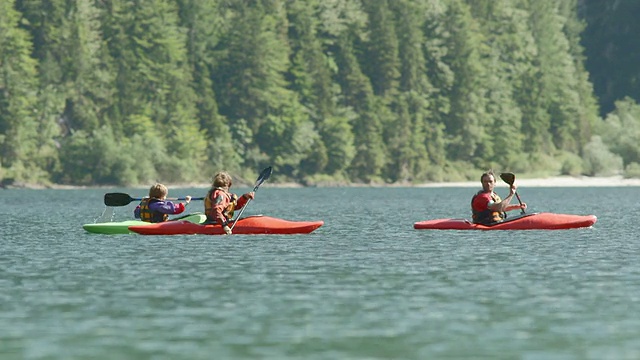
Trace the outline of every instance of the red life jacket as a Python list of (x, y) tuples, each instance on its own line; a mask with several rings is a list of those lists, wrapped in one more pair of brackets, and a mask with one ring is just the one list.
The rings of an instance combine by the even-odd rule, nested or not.
[[(474, 223), (487, 224), (491, 224), (499, 222), (506, 218), (506, 214), (503, 212), (494, 211), (488, 208), (482, 211), (478, 211), (473, 207), (473, 203), (476, 197), (484, 192), (484, 190), (480, 190), (479, 192), (474, 195), (471, 201), (472, 207), (472, 218)], [(492, 192), (491, 198), (494, 203), (498, 203), (503, 200), (494, 192)]]

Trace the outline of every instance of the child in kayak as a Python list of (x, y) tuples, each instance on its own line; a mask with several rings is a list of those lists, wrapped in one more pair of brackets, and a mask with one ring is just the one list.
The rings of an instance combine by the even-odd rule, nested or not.
[(227, 235), (232, 233), (229, 223), (232, 220), (234, 211), (242, 208), (246, 205), (247, 201), (254, 198), (254, 192), (250, 192), (243, 194), (240, 198), (235, 194), (228, 192), (232, 184), (232, 177), (226, 172), (219, 172), (214, 177), (212, 186), (204, 200), (205, 213), (207, 216), (207, 222), (220, 224)]
[(148, 197), (143, 198), (138, 206), (134, 209), (134, 217), (143, 221), (148, 222), (155, 223), (167, 221), (169, 214), (179, 214), (185, 211), (185, 205), (191, 201), (191, 196), (185, 196), (186, 201), (185, 204), (181, 203), (174, 204), (172, 201), (167, 201), (166, 197), (168, 193), (168, 189), (165, 185), (157, 183), (150, 188)]

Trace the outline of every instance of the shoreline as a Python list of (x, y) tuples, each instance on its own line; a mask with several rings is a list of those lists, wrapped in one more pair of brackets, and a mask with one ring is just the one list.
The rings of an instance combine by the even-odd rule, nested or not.
[[(631, 187), (640, 186), (640, 178), (623, 178), (622, 176), (602, 177), (595, 177), (581, 176), (577, 177), (569, 176), (558, 176), (546, 178), (516, 178), (515, 184), (520, 187)], [(477, 187), (481, 186), (480, 182), (471, 181), (473, 182), (432, 183), (414, 185), (417, 187)], [(499, 180), (497, 187), (507, 187), (507, 184)]]
[[(640, 178), (623, 178), (621, 175), (608, 177), (570, 176), (560, 176), (544, 178), (516, 178), (516, 184), (520, 187), (640, 187)], [(465, 181), (463, 182), (432, 182), (416, 184), (407, 183), (385, 184), (320, 184), (311, 187), (327, 188), (334, 187), (402, 187), (429, 188), (468, 187), (477, 187), (481, 186), (480, 181)], [(130, 187), (118, 186), (79, 186), (52, 184), (53, 185), (31, 184), (16, 184), (18, 185), (5, 187), (8, 189), (104, 189), (123, 188), (146, 189), (146, 186), (134, 186)], [(169, 189), (176, 188), (210, 188), (210, 183), (178, 183), (174, 184), (167, 184)], [(261, 187), (286, 188), (303, 188), (304, 186), (298, 183), (271, 183), (265, 182)], [(498, 181), (497, 187), (508, 187), (504, 182)], [(251, 187), (251, 185), (243, 184), (238, 184), (237, 188)]]

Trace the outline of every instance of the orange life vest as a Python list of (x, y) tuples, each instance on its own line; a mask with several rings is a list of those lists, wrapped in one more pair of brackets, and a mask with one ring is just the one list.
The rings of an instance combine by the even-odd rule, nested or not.
[(212, 197), (215, 193), (216, 197), (220, 195), (225, 196), (229, 203), (223, 211), (223, 216), (225, 217), (225, 221), (230, 221), (233, 217), (235, 209), (237, 205), (237, 195), (228, 192), (221, 188), (212, 188), (207, 194), (204, 200), (205, 213), (209, 221), (216, 221), (215, 210), (213, 201)]
[(145, 222), (149, 222), (154, 223), (168, 221), (168, 214), (160, 213), (162, 212), (153, 211), (148, 207), (153, 203), (160, 201), (160, 200), (153, 198), (149, 198), (147, 197), (142, 199), (139, 205), (140, 207), (140, 219)]

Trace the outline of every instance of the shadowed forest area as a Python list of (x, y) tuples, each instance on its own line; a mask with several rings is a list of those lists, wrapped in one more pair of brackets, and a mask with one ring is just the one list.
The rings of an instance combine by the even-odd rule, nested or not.
[(0, 181), (3, 187), (37, 184), (137, 186), (159, 181), (166, 183), (207, 182), (216, 171), (225, 169), (240, 179), (254, 179), (260, 169), (273, 165), (272, 182), (295, 182), (303, 185), (413, 183), (474, 180), (488, 167), (535, 176), (571, 175), (640, 177), (640, 43), (639, 2), (584, 0), (20, 0), (0, 1)]

